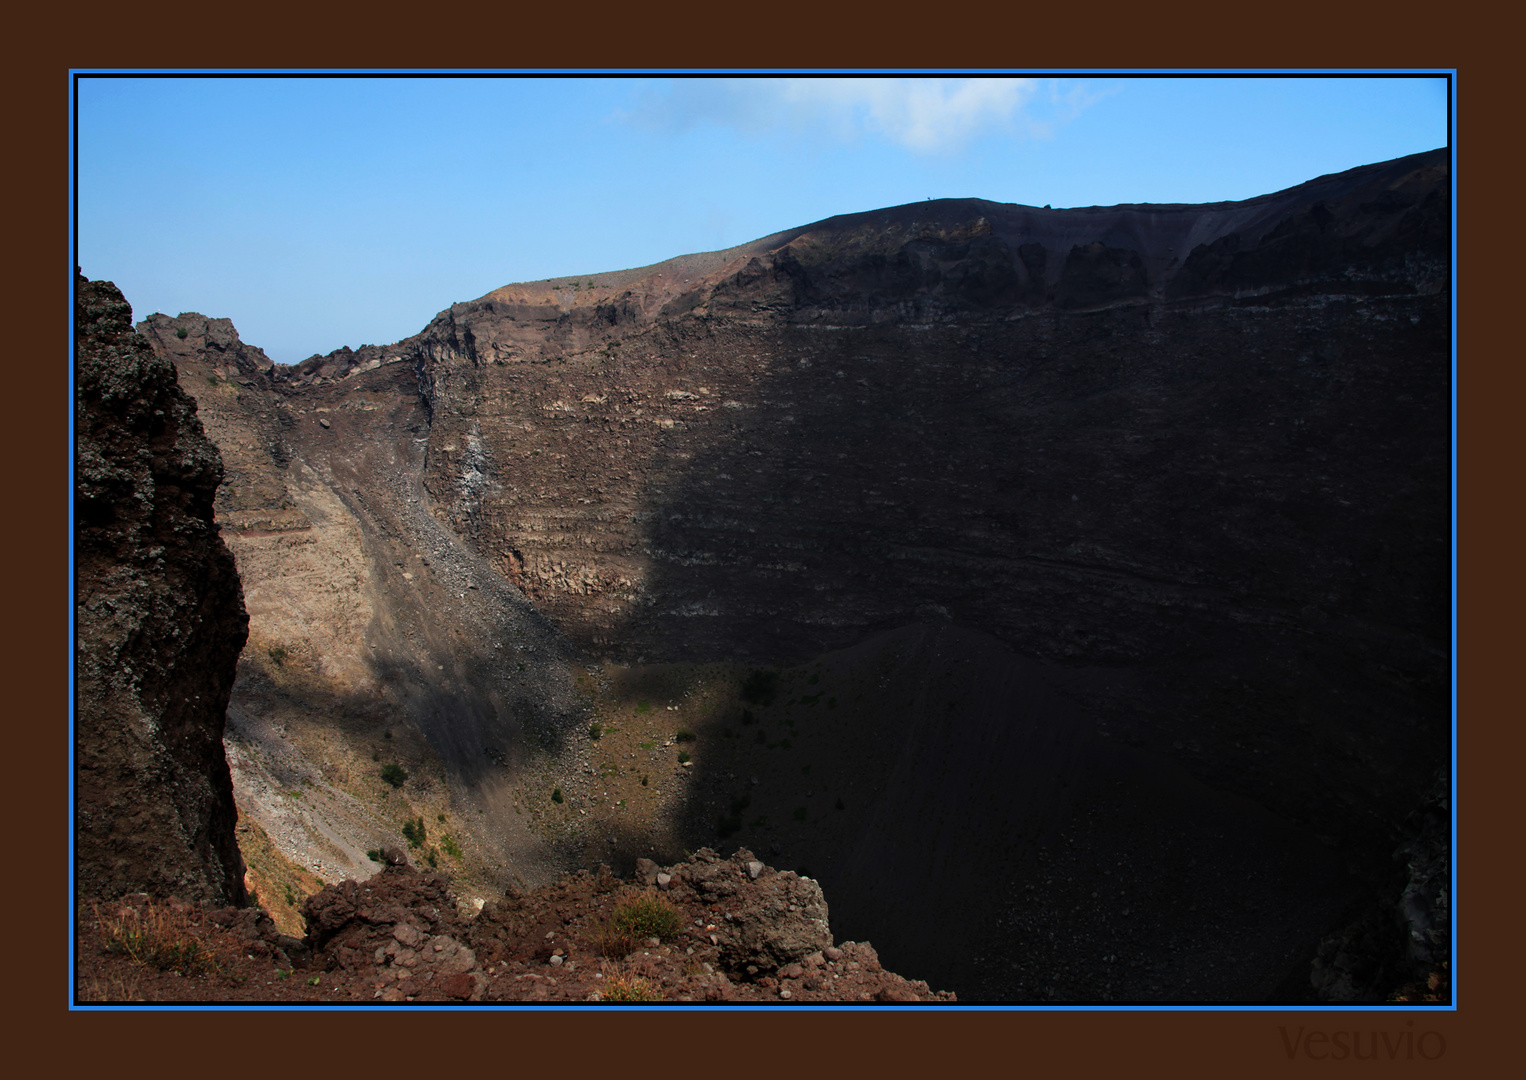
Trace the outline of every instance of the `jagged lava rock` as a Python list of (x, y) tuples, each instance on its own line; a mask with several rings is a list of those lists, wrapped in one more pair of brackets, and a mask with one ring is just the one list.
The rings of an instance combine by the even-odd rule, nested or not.
[(833, 945), (825, 897), (818, 883), (790, 871), (779, 872), (765, 866), (754, 876), (748, 865), (756, 861), (752, 853), (743, 848), (730, 860), (721, 859), (711, 848), (700, 848), (677, 877), (704, 902), (722, 904), (726, 909), (726, 926), (721, 937), (721, 957), (730, 969), (753, 973), (777, 970)]
[(223, 473), (219, 451), (204, 435), (194, 403), (177, 385), (175, 367), (131, 329), (131, 308), (113, 284), (79, 278), (77, 296), (76, 489), (77, 653), (76, 748), (78, 887), (84, 896), (115, 897), (131, 891), (229, 903), (244, 901), (243, 864), (235, 839), (236, 807), (221, 737), (237, 659), (247, 636), (247, 619), (235, 563), (213, 524), (213, 499)]
[(449, 998), (468, 999), (479, 996), (487, 984), (473, 950), (464, 943), (467, 928), (443, 875), (410, 867), (405, 863), (393, 864), (363, 883), (349, 879), (328, 887), (308, 899), (303, 908), (308, 927), (307, 944), (314, 956), (315, 965), (330, 971), (344, 970), (372, 980), (380, 996), (397, 1001), (428, 988)]

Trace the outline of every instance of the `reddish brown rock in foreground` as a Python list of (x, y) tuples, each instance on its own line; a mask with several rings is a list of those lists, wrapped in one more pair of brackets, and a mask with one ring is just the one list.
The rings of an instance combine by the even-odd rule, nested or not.
[[(766, 866), (744, 848), (727, 860), (707, 848), (661, 873), (651, 864), (626, 881), (604, 868), (572, 874), (530, 893), (511, 892), (470, 920), (460, 915), (443, 874), (392, 864), (364, 882), (347, 880), (310, 898), (303, 909), (310, 929), (305, 942), (280, 935), (261, 911), (197, 907), (175, 900), (157, 906), (140, 894), (81, 917), (80, 996), (84, 1001), (330, 1001), (433, 1002), (918, 1003), (953, 1002), (955, 996), (885, 970), (869, 943), (832, 943), (822, 891), (814, 880)], [(166, 947), (128, 954), (123, 928), (151, 928)], [(638, 904), (659, 915), (649, 930), (632, 930), (621, 918)]]

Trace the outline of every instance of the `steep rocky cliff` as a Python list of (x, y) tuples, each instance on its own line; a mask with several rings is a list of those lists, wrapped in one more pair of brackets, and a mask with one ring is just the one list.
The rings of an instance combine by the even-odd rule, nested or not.
[[(218, 509), (259, 609), (234, 713), (291, 716), (279, 734), (315, 731), (313, 790), (370, 767), (394, 732), (416, 731), (436, 758), (407, 815), (450, 806), (502, 879), (539, 884), (557, 867), (634, 858), (731, 836), (821, 879), (845, 934), (873, 940), (895, 969), (981, 999), (1262, 999), (1308, 991), (1308, 959), (1388, 879), (1395, 832), (1449, 756), (1450, 182), (1446, 150), (1352, 170), (1241, 203), (1058, 209), (948, 199), (835, 218), (737, 247), (630, 270), (510, 285), (442, 312), (416, 337), (269, 368), (248, 358), (214, 319), (154, 316), (143, 328), (197, 396), (231, 467)], [(779, 669), (777, 698), (747, 694), (749, 667)], [(673, 761), (679, 727), (696, 736), (690, 762)]]
[(175, 367), (132, 330), (131, 308), (111, 282), (77, 281), (75, 442), (76, 450), (76, 771), (78, 888), (85, 897), (117, 898), (127, 891), (235, 903), (244, 900), (243, 867), (234, 834), (236, 809), (221, 737), (237, 659), (247, 636), (247, 620), (234, 561), (212, 521), (213, 499), (223, 472), (218, 450), (203, 434), (193, 400), (177, 386)]
[[(1039, 660), (1114, 733), (1179, 759), (1195, 772), (1300, 817), (1376, 823), (1407, 814), (1446, 745), (1450, 429), (1449, 180), (1445, 150), (1354, 170), (1240, 204), (1039, 210), (960, 199), (839, 218), (738, 249), (632, 272), (506, 288), (443, 313), (419, 336), (392, 349), (418, 370), (430, 420), (423, 484), (449, 527), (590, 651), (627, 660), (741, 657), (792, 663), (922, 618), (952, 618)], [(361, 390), (354, 375), (314, 390), (342, 415)]]

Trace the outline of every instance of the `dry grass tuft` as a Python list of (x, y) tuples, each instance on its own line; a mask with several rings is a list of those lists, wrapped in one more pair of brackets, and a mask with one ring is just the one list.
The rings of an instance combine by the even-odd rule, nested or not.
[(105, 913), (97, 905), (95, 912), (97, 927), (106, 950), (124, 955), (135, 962), (163, 971), (176, 971), (183, 975), (200, 975), (219, 970), (221, 963), (215, 952), (197, 936), (187, 914), (169, 906), (150, 901), (141, 908), (125, 906)]
[(619, 929), (610, 923), (597, 925), (594, 936), (594, 942), (600, 954), (610, 959), (622, 959), (635, 950), (636, 937), (628, 931)]
[(643, 978), (621, 974), (611, 977), (601, 991), (601, 1000), (619, 1002), (650, 1002), (664, 1000), (660, 989)]
[(85, 980), (79, 988), (79, 1001), (89, 1003), (142, 1002), (146, 999), (136, 979), (123, 976), (115, 976), (106, 978), (93, 978)]

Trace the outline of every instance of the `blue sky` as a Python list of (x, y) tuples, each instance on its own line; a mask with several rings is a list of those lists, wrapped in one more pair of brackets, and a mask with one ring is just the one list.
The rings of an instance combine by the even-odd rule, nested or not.
[(1235, 200), (1286, 188), (1316, 176), (1447, 145), (1446, 80), (1392, 77), (683, 78), (647, 77), (215, 78), (80, 78), (78, 121), (78, 262), (88, 276), (116, 281), (140, 318), (155, 311), (231, 318), (244, 340), (286, 364), (345, 345), (386, 344), (418, 332), (439, 309), (516, 281), (604, 272), (732, 245), (831, 216), (944, 196), (1063, 206)]

